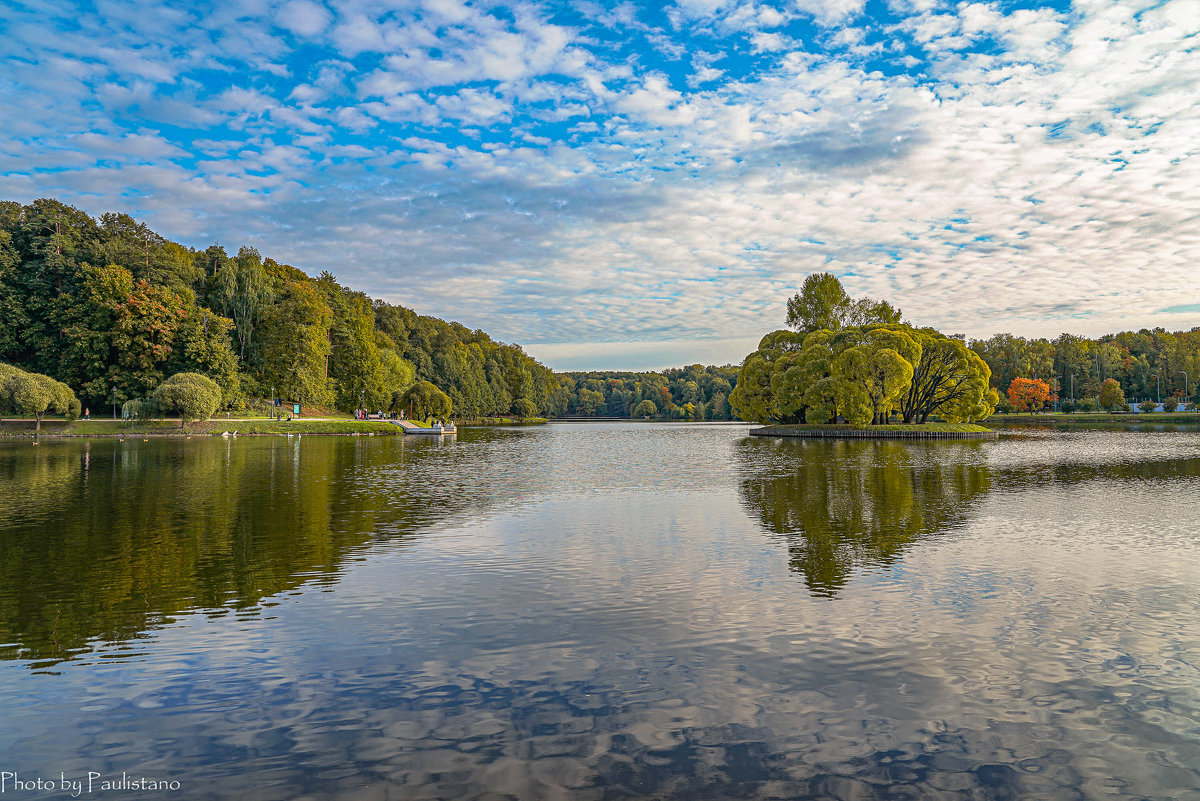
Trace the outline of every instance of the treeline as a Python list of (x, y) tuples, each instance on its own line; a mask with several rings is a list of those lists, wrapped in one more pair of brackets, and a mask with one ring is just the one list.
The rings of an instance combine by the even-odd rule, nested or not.
[(1063, 333), (1055, 339), (1029, 339), (1004, 333), (982, 340), (971, 340), (970, 346), (991, 368), (991, 384), (1000, 394), (999, 411), (1010, 410), (1004, 394), (1016, 378), (1045, 381), (1063, 404), (1073, 401), (1097, 406), (1106, 380), (1115, 380), (1129, 403), (1148, 400), (1180, 403), (1200, 403), (1197, 380), (1200, 376), (1200, 327), (1186, 332), (1170, 333), (1160, 328), (1109, 334), (1093, 339)]
[(223, 407), (237, 409), (269, 396), (318, 407), (388, 409), (417, 381), (429, 381), (450, 396), (457, 416), (559, 415), (567, 410), (570, 393), (560, 386), (555, 375), (516, 346), (494, 341), (484, 332), (413, 312), (343, 286), (327, 271), (315, 278), (243, 246), (233, 255), (217, 244), (200, 251), (169, 241), (126, 214), (108, 213), (98, 219), (54, 199), (39, 199), (28, 205), (0, 201), (0, 361), (52, 377), (72, 387), (85, 405), (101, 405), (148, 397), (165, 378), (182, 371), (204, 374), (221, 386)]
[(730, 420), (732, 414), (728, 399), (736, 384), (738, 370), (737, 366), (704, 366), (695, 364), (686, 367), (656, 372), (621, 372), (603, 371), (560, 373), (559, 379), (566, 395), (566, 413), (571, 415), (631, 418), (656, 417), (684, 420)]

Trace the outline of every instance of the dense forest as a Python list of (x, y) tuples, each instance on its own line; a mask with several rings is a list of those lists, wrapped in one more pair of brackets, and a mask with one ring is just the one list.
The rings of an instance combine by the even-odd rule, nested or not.
[(1086, 409), (1095, 407), (1105, 381), (1111, 379), (1118, 383), (1127, 402), (1161, 401), (1181, 406), (1200, 402), (1197, 380), (1200, 376), (1200, 328), (1174, 333), (1156, 328), (1110, 334), (1091, 339), (1064, 333), (1054, 339), (1029, 339), (1004, 333), (982, 340), (971, 340), (970, 347), (990, 366), (992, 385), (1001, 392), (1000, 410), (1007, 410), (1004, 393), (1018, 377), (1045, 381), (1066, 409), (1080, 403)]
[(560, 384), (567, 393), (567, 413), (571, 415), (626, 418), (659, 417), (683, 420), (730, 420), (732, 415), (728, 400), (737, 379), (738, 366), (703, 366), (695, 364), (687, 367), (656, 372), (576, 372), (559, 374)]
[(208, 376), (222, 387), (224, 408), (240, 409), (272, 396), (316, 407), (388, 409), (404, 390), (421, 380), (430, 382), (451, 396), (455, 416), (563, 414), (570, 398), (553, 373), (514, 345), (494, 341), (482, 331), (412, 312), (343, 286), (327, 271), (315, 278), (243, 246), (233, 255), (217, 244), (200, 251), (169, 241), (126, 214), (106, 213), (98, 219), (53, 199), (41, 199), (29, 204), (0, 203), (0, 362), (52, 377), (74, 389), (83, 404), (99, 406), (146, 397), (168, 376), (190, 371)]

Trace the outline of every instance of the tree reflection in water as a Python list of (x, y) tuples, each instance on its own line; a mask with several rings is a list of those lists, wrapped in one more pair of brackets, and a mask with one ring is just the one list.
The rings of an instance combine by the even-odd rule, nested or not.
[(29, 659), (39, 669), (92, 652), (97, 645), (129, 642), (187, 612), (257, 614), (265, 599), (308, 583), (336, 582), (349, 551), (379, 536), (403, 541), (438, 519), (489, 503), (486, 494), (429, 490), (428, 462), (461, 464), (465, 454), (437, 443), (406, 443), (400, 438), (297, 437), (283, 438), (128, 441), (44, 441), (39, 447), (9, 445), (0, 456), (0, 659)]
[(821, 597), (835, 597), (857, 570), (891, 566), (912, 544), (960, 525), (991, 486), (991, 476), (983, 458), (988, 442), (907, 442), (892, 440), (782, 440), (747, 438), (738, 445), (741, 496), (744, 506), (768, 531), (786, 539), (792, 569), (802, 575), (811, 593)]

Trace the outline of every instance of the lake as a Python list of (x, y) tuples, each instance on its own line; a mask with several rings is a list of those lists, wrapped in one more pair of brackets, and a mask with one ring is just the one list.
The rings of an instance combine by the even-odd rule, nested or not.
[[(0, 767), (9, 798), (66, 798), (93, 773), (93, 795), (202, 799), (970, 799), (1200, 799), (1200, 435), (1195, 428), (1160, 431), (1014, 429), (997, 441), (786, 441), (750, 438), (745, 425), (628, 423), (466, 430), (446, 442), (380, 437), (0, 441)], [(138, 780), (167, 783), (150, 790), (127, 789)]]

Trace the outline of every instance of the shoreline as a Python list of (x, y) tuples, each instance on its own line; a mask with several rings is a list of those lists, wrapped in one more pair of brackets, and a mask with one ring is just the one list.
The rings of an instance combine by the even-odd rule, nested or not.
[(994, 440), (999, 438), (999, 432), (972, 424), (956, 424), (934, 423), (913, 425), (887, 425), (863, 427), (800, 424), (767, 426), (749, 430), (749, 435), (759, 437), (878, 440), (891, 439), (922, 440), (966, 440), (983, 439)]
[(291, 435), (330, 436), (404, 436), (404, 429), (385, 421), (329, 420), (295, 420), (291, 421), (210, 419), (181, 427), (177, 421), (151, 421), (129, 425), (122, 422), (109, 420), (65, 423), (61, 421), (43, 421), (41, 432), (33, 430), (33, 423), (28, 421), (0, 421), (0, 439), (33, 438), (163, 438), (222, 437), (227, 431), (230, 436), (287, 436)]

